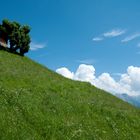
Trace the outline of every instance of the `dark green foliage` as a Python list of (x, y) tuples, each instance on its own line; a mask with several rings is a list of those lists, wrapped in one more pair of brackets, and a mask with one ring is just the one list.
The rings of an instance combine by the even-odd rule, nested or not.
[(11, 22), (8, 20), (3, 20), (2, 23), (2, 25), (0, 25), (0, 31), (2, 35), (3, 33), (6, 37), (6, 43), (9, 39), (10, 46), (10, 50), (11, 52), (15, 52), (19, 51), (21, 55), (25, 55), (23, 54), (26, 53), (29, 51), (30, 47), (30, 38), (29, 34), (30, 30), (30, 27), (25, 25), (23, 26), (22, 27), (19, 23), (15, 22)]
[(26, 57), (20, 57), (14, 54), (8, 53), (9, 52), (0, 51), (0, 140), (140, 140), (140, 110), (125, 102), (102, 90), (96, 88), (88, 83), (79, 82), (70, 80), (63, 77), (32, 61)]

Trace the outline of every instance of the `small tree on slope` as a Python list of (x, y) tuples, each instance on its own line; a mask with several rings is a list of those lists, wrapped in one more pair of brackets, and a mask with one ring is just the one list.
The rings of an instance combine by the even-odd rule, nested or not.
[(21, 26), (19, 23), (15, 22), (11, 22), (8, 20), (3, 20), (2, 23), (2, 25), (0, 25), (0, 32), (1, 30), (2, 34), (5, 34), (7, 40), (5, 41), (8, 42), (9, 40), (10, 46), (10, 51), (13, 52), (18, 52), (18, 50), (20, 54), (23, 55), (29, 51), (30, 47), (30, 37), (29, 35), (30, 31), (30, 27), (28, 26)]

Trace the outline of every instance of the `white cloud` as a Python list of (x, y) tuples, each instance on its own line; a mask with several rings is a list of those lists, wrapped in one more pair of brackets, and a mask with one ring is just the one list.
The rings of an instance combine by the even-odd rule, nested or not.
[(127, 30), (118, 29), (114, 29), (110, 31), (103, 34), (104, 37), (116, 37), (121, 35), (125, 33), (126, 31)]
[(120, 85), (120, 84), (115, 81), (110, 75), (109, 73), (104, 73), (102, 74), (98, 77), (95, 79), (94, 85), (97, 86), (97, 87), (110, 92), (114, 94), (119, 93), (124, 93), (124, 91)]
[(94, 85), (98, 87), (99, 88), (103, 89), (114, 94), (119, 93), (117, 94), (121, 94), (125, 93), (131, 96), (135, 96), (140, 95), (140, 67), (129, 66), (127, 69), (126, 73), (120, 75), (120, 79), (117, 81), (108, 73), (102, 73), (100, 76), (96, 77), (95, 74), (95, 68), (91, 65), (81, 64), (78, 68), (76, 72), (74, 73), (70, 71), (66, 68), (60, 68), (56, 70), (56, 72), (64, 76), (74, 80), (84, 81), (89, 82)]
[(77, 70), (74, 75), (74, 78), (73, 79), (82, 81), (91, 82), (95, 79), (95, 75), (94, 77), (95, 73), (95, 68), (91, 65), (82, 64), (80, 65), (79, 66)]
[(104, 40), (106, 38), (116, 37), (126, 33), (126, 30), (118, 29), (112, 29), (112, 30), (104, 33), (99, 36), (101, 37), (95, 37), (91, 40), (98, 42)]
[(30, 46), (30, 50), (35, 51), (39, 49), (45, 48), (47, 46), (44, 44), (40, 44), (32, 42), (31, 42)]
[(130, 84), (132, 88), (132, 90), (139, 91), (140, 91), (140, 67), (137, 67), (131, 66), (129, 67), (128, 67), (127, 71), (130, 81), (129, 85)]
[(128, 36), (122, 40), (120, 41), (123, 42), (128, 42), (135, 39), (136, 38), (140, 37), (140, 33), (136, 33), (130, 36)]
[(62, 75), (67, 78), (72, 79), (73, 79), (74, 74), (72, 73), (74, 72), (72, 72), (65, 67), (63, 67), (56, 70), (57, 73)]
[(102, 41), (103, 39), (103, 37), (95, 37), (91, 40), (96, 41)]

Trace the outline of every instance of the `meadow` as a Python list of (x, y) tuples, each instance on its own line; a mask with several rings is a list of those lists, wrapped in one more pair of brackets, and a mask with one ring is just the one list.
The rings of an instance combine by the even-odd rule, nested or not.
[(0, 50), (0, 140), (140, 140), (140, 109), (133, 106), (104, 91), (97, 88), (86, 82), (73, 81), (69, 79), (63, 77), (59, 75), (45, 67), (37, 63), (26, 57), (23, 57)]

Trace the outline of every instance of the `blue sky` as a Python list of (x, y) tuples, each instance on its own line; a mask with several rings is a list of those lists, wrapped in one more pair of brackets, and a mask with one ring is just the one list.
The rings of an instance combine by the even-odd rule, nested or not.
[(140, 22), (140, 7), (139, 9), (140, 1), (138, 0), (129, 0), (125, 1), (119, 0), (26, 0), (22, 1), (18, 0), (9, 0), (5, 1), (1, 1), (1, 8), (0, 19), (7, 18), (11, 20), (15, 20), (23, 24), (27, 24), (31, 26), (32, 47), (36, 47), (31, 50), (27, 55), (34, 60), (42, 64), (55, 71), (58, 67), (66, 67), (74, 72), (81, 63), (90, 64), (96, 67), (96, 74), (98, 75), (104, 72), (107, 72), (112, 74), (117, 73), (122, 73), (126, 72), (127, 67), (132, 65), (137, 67), (140, 66), (140, 44)]

